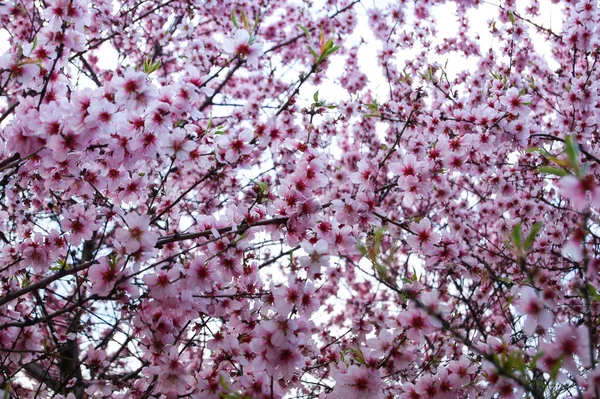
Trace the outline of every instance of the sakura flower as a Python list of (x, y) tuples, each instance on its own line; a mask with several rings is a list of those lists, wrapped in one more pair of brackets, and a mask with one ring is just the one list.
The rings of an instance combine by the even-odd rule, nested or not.
[(292, 282), (287, 287), (283, 286), (276, 288), (272, 288), (271, 291), (273, 294), (274, 300), (274, 304), (279, 314), (286, 315), (300, 302), (301, 298), (301, 292), (300, 287), (296, 284)]
[(336, 220), (340, 223), (350, 224), (354, 224), (358, 220), (358, 216), (355, 209), (354, 204), (354, 200), (349, 197), (345, 197), (344, 200), (336, 199), (331, 202), (331, 206), (335, 213)]
[(357, 163), (358, 171), (350, 174), (350, 180), (355, 184), (368, 183), (372, 177), (376, 174), (377, 168), (374, 162), (363, 159)]
[(95, 222), (96, 214), (96, 209), (92, 205), (87, 211), (83, 204), (77, 204), (70, 209), (67, 209), (63, 214), (63, 219), (61, 223), (63, 229), (71, 233), (72, 234), (67, 235), (67, 240), (74, 245), (79, 245), (82, 240), (89, 240), (92, 238), (93, 232), (99, 228), (99, 225)]
[(428, 250), (433, 248), (433, 244), (437, 243), (440, 237), (439, 234), (434, 232), (429, 219), (424, 218), (418, 223), (411, 223), (411, 228), (415, 233), (414, 235), (410, 235), (407, 239), (407, 243), (414, 249), (420, 248), (424, 250)]
[(24, 242), (20, 247), (24, 258), (28, 259), (31, 264), (36, 270), (43, 271), (48, 266), (51, 261), (50, 257), (51, 255), (47, 249), (44, 245), (43, 238), (40, 233), (36, 233), (32, 238)]
[(378, 369), (368, 368), (363, 366), (351, 365), (345, 372), (335, 373), (334, 376), (336, 383), (334, 391), (328, 397), (328, 399), (362, 399), (366, 398), (373, 399), (380, 399), (384, 398), (381, 387), (381, 377)]
[(148, 287), (151, 296), (156, 299), (162, 299), (176, 296), (178, 292), (177, 290), (177, 286), (174, 282), (180, 275), (179, 269), (175, 267), (167, 271), (162, 270), (156, 273), (152, 273), (144, 275), (143, 280)]
[(187, 132), (182, 128), (175, 128), (171, 134), (166, 135), (162, 136), (161, 140), (163, 145), (165, 154), (169, 156), (173, 156), (181, 161), (185, 161), (189, 159), (189, 154), (195, 147), (194, 143), (187, 139)]
[(189, 284), (190, 288), (200, 291), (209, 291), (212, 283), (215, 282), (217, 277), (214, 269), (214, 265), (206, 261), (205, 257), (201, 256), (193, 260), (190, 264), (187, 274), (187, 278), (186, 280)]
[(589, 337), (587, 329), (583, 326), (577, 327), (571, 324), (564, 324), (554, 328), (555, 332), (555, 340), (547, 351), (563, 356), (563, 364), (565, 368), (573, 373), (577, 373), (577, 367), (575, 361), (574, 356), (578, 357), (584, 367), (589, 367), (590, 363), (589, 348)]
[(117, 239), (129, 254), (135, 253), (139, 250), (144, 251), (148, 251), (155, 245), (158, 238), (158, 234), (148, 231), (150, 224), (150, 217), (147, 215), (139, 215), (135, 213), (131, 213), (125, 216), (125, 221), (128, 227), (129, 228), (121, 228), (116, 231), (116, 237)]
[(478, 366), (472, 363), (467, 356), (462, 355), (458, 361), (451, 361), (448, 366), (448, 378), (454, 388), (460, 388), (465, 385), (471, 382), (471, 376), (475, 374), (478, 370)]
[(93, 282), (92, 289), (92, 294), (106, 295), (112, 290), (118, 278), (119, 271), (114, 263), (109, 261), (108, 257), (102, 257), (97, 264), (92, 265), (88, 272), (88, 278)]
[(407, 331), (406, 336), (410, 339), (416, 341), (421, 340), (424, 334), (428, 334), (434, 331), (435, 329), (430, 321), (430, 317), (425, 312), (418, 309), (412, 309), (412, 310), (401, 313), (398, 317), (401, 326), (403, 326)]
[[(179, 358), (179, 354), (176, 346), (173, 346), (170, 350), (168, 355), (160, 359), (160, 363), (149, 368), (149, 372), (157, 376), (157, 388), (159, 392), (169, 394), (169, 397), (176, 397), (183, 394), (186, 389), (186, 385), (192, 382), (192, 379), (190, 374), (186, 372), (186, 368)], [(177, 394), (173, 396), (173, 393)]]
[(552, 323), (552, 315), (548, 309), (547, 310), (544, 303), (533, 288), (525, 286), (520, 289), (520, 299), (515, 304), (520, 313), (526, 316), (523, 326), (523, 330), (528, 336), (532, 336), (538, 326), (542, 328), (545, 332), (549, 328)]
[(506, 91), (506, 92), (500, 99), (501, 104), (506, 108), (508, 112), (514, 115), (517, 115), (528, 112), (528, 108), (527, 103), (531, 102), (532, 97), (529, 95), (522, 95), (518, 89), (514, 87), (512, 87)]
[(561, 178), (559, 182), (559, 191), (562, 196), (570, 201), (576, 211), (581, 211), (590, 205), (596, 208), (600, 208), (600, 185), (597, 184), (592, 176), (588, 175), (581, 178), (572, 175), (568, 175)]
[(403, 198), (403, 205), (408, 206), (412, 205), (416, 197), (416, 193), (418, 190), (419, 177), (418, 176), (422, 167), (413, 154), (407, 154), (401, 162), (390, 163), (389, 168), (392, 173), (399, 176), (398, 181), (398, 186), (406, 192)]
[(436, 398), (436, 399), (440, 397), (438, 394), (439, 385), (439, 381), (435, 377), (426, 375), (419, 379), (415, 385), (415, 391), (419, 394), (421, 398), (431, 399)]
[(267, 352), (266, 358), (272, 363), (276, 370), (280, 372), (286, 380), (290, 380), (293, 376), (296, 370), (298, 370), (304, 365), (304, 358), (294, 346), (290, 344), (286, 344), (273, 350)]
[(120, 113), (117, 113), (117, 108), (115, 105), (104, 98), (100, 98), (90, 102), (90, 105), (87, 109), (88, 115), (85, 117), (83, 126), (88, 129), (91, 127), (96, 126), (100, 127), (101, 129), (105, 129), (112, 124), (117, 124), (122, 123), (124, 119)]
[(577, 227), (572, 233), (569, 238), (564, 244), (561, 251), (563, 256), (569, 258), (575, 262), (581, 262), (583, 259), (583, 247), (585, 236), (585, 232), (583, 232), (581, 228)]
[(100, 349), (96, 349), (92, 346), (90, 346), (87, 351), (87, 356), (85, 362), (88, 368), (94, 372), (104, 368), (108, 365), (108, 361), (106, 359), (107, 355), (105, 351)]
[(309, 277), (314, 278), (315, 275), (320, 273), (322, 265), (328, 265), (329, 261), (329, 256), (325, 255), (328, 249), (328, 243), (322, 239), (317, 241), (314, 245), (309, 243), (303, 243), (302, 246), (303, 250), (309, 255), (300, 257), (299, 261), (302, 266), (307, 269)]
[(223, 43), (223, 48), (226, 52), (235, 56), (239, 55), (241, 58), (246, 59), (247, 65), (256, 66), (258, 63), (258, 58), (262, 52), (262, 44), (256, 41), (256, 38), (250, 36), (249, 32), (244, 29), (238, 29), (232, 38), (225, 39)]
[(126, 103), (132, 110), (140, 110), (145, 108), (151, 104), (158, 97), (156, 89), (148, 83), (146, 74), (142, 72), (138, 72), (131, 68), (126, 70), (122, 78), (115, 79), (115, 100), (117, 104), (125, 105)]
[(70, 152), (80, 150), (84, 144), (82, 138), (73, 131), (65, 131), (60, 134), (51, 135), (48, 140), (48, 146), (52, 151), (52, 155), (55, 161), (60, 162), (64, 162), (67, 158), (67, 156)]
[(249, 129), (245, 129), (236, 135), (226, 135), (220, 136), (218, 140), (216, 140), (218, 149), (216, 154), (219, 161), (225, 163), (233, 163), (239, 160), (241, 156), (249, 154), (252, 150), (250, 143), (253, 137), (252, 133)]

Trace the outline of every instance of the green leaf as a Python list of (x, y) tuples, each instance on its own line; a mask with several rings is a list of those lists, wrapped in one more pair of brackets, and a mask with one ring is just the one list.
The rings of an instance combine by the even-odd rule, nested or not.
[(361, 242), (357, 242), (356, 247), (357, 245), (357, 248), (361, 253), (364, 257), (365, 256), (368, 254), (368, 251), (365, 245)]
[(537, 365), (538, 360), (544, 355), (544, 352), (542, 350), (534, 355), (530, 362), (530, 366), (529, 366), (531, 370), (535, 370)]
[(565, 151), (572, 166), (575, 170), (578, 175), (579, 169), (578, 159), (579, 157), (579, 149), (575, 139), (572, 135), (568, 135), (564, 141), (565, 147)]
[(325, 52), (327, 57), (328, 56), (331, 54), (332, 54), (341, 48), (341, 46), (334, 46), (330, 48)]
[(596, 287), (591, 284), (588, 283), (588, 296), (595, 302), (600, 302), (600, 295), (597, 290)]
[(515, 24), (515, 19), (514, 15), (512, 11), (508, 11), (509, 20), (510, 20), (512, 24)]
[(373, 239), (375, 252), (378, 256), (380, 250), (381, 242), (383, 237), (383, 233), (386, 231), (385, 227), (380, 227), (382, 228), (377, 229), (374, 234), (374, 241)]
[(525, 251), (529, 251), (536, 237), (542, 226), (542, 222), (537, 222), (535, 223), (534, 223), (531, 230), (527, 236), (524, 243), (524, 249)]
[(313, 98), (316, 104), (317, 103), (319, 102), (318, 96), (319, 92), (318, 90), (314, 93)]
[(364, 354), (362, 352), (359, 348), (353, 349), (355, 348), (349, 348), (349, 351), (354, 355), (354, 359), (357, 363), (365, 365), (364, 364), (366, 363), (364, 358)]
[(143, 69), (146, 74), (150, 74), (154, 72), (159, 69), (161, 65), (161, 61), (159, 60), (154, 63), (151, 62), (151, 60), (144, 60), (143, 65)]
[(12, 384), (12, 380), (8, 380), (6, 384), (5, 385), (3, 396), (3, 399), (10, 399), (11, 395), (10, 396), (10, 391)]
[(231, 19), (235, 27), (239, 29), (239, 25), (236, 18), (235, 13), (235, 12), (232, 8), (231, 15)]
[(563, 356), (561, 356), (556, 362), (551, 369), (550, 375), (550, 379), (553, 381), (555, 381), (558, 375), (558, 373), (562, 365), (563, 360)]
[(298, 24), (297, 26), (303, 31), (310, 43), (312, 41), (309, 30), (305, 27), (301, 25)]
[(537, 170), (541, 173), (559, 176), (561, 177), (565, 176), (569, 174), (568, 172), (561, 168), (552, 167), (548, 166), (542, 166)]
[(378, 262), (373, 262), (373, 266), (375, 271), (377, 275), (381, 280), (386, 281), (388, 280), (388, 276), (387, 269), (384, 265)]
[(26, 276), (21, 283), (21, 288), (25, 288), (31, 285), (31, 281), (28, 276)]
[(522, 246), (521, 223), (519, 221), (513, 228), (511, 234), (511, 239), (516, 248), (519, 252), (521, 252)]
[(249, 24), (247, 16), (243, 9), (240, 6), (239, 11), (242, 17), (242, 20), (244, 28), (249, 31), (251, 30)]
[(225, 378), (221, 375), (219, 375), (219, 382), (221, 386), (225, 391), (230, 392), (231, 390), (231, 388), (230, 388), (225, 380)]

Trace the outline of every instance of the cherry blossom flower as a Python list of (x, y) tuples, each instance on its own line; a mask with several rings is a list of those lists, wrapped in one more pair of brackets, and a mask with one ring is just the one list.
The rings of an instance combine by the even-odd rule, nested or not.
[(506, 92), (500, 99), (501, 104), (505, 107), (509, 113), (516, 115), (529, 112), (527, 104), (531, 102), (532, 98), (530, 95), (522, 94), (516, 87), (512, 87), (506, 91)]
[(448, 373), (448, 379), (454, 388), (460, 388), (467, 384), (471, 382), (471, 376), (477, 372), (477, 366), (470, 361), (467, 356), (461, 355), (458, 361), (451, 361), (449, 364), (447, 369)]
[(217, 154), (218, 159), (222, 162), (233, 163), (238, 161), (241, 156), (249, 154), (252, 150), (250, 143), (253, 137), (252, 132), (248, 129), (244, 129), (236, 135), (232, 135), (228, 134), (220, 136), (217, 142), (218, 149)]
[(76, 204), (70, 209), (67, 210), (63, 213), (62, 228), (71, 233), (66, 236), (70, 244), (79, 245), (82, 240), (90, 240), (94, 231), (98, 229), (99, 225), (95, 223), (96, 211), (95, 207), (91, 207), (86, 210), (85, 206), (82, 204)]
[(440, 235), (433, 231), (432, 225), (430, 219), (425, 218), (417, 223), (411, 223), (411, 229), (416, 234), (407, 237), (407, 243), (412, 247), (416, 249), (420, 248), (425, 251), (432, 249), (434, 244), (436, 244), (440, 237)]
[(523, 323), (523, 331), (528, 335), (532, 335), (539, 325), (546, 332), (551, 325), (553, 320), (551, 312), (546, 307), (543, 300), (539, 297), (533, 288), (525, 286), (520, 289), (520, 299), (515, 302), (515, 305), (520, 312), (526, 316), (526, 317)]
[(114, 83), (115, 91), (115, 101), (119, 104), (123, 104), (127, 103), (132, 105), (135, 110), (141, 110), (151, 105), (157, 98), (157, 90), (147, 82), (147, 75), (142, 72), (137, 72), (129, 67), (124, 73), (122, 78), (115, 79)]
[(225, 39), (223, 43), (223, 49), (228, 53), (237, 56), (239, 56), (246, 60), (247, 64), (251, 66), (257, 66), (259, 57), (262, 52), (262, 44), (253, 37), (252, 38), (246, 29), (237, 29), (233, 37)]
[(559, 186), (561, 195), (571, 201), (572, 204), (576, 210), (581, 211), (590, 205), (596, 208), (600, 208), (600, 185), (595, 183), (593, 176), (589, 175), (581, 178), (572, 175), (568, 175), (561, 178), (559, 182)]
[(173, 156), (181, 161), (185, 161), (189, 159), (189, 154), (195, 147), (194, 143), (187, 139), (187, 132), (182, 128), (175, 128), (171, 134), (165, 135), (161, 139), (165, 154), (169, 156)]
[(121, 228), (117, 230), (116, 237), (129, 255), (138, 251), (142, 251), (142, 252), (151, 250), (158, 238), (158, 234), (149, 231), (150, 221), (150, 217), (147, 215), (141, 215), (134, 213), (130, 213), (125, 216), (125, 222), (128, 228)]
[(315, 276), (321, 272), (321, 266), (327, 266), (329, 263), (329, 256), (325, 255), (328, 249), (328, 245), (326, 241), (321, 239), (314, 244), (306, 243), (302, 244), (302, 248), (308, 255), (300, 257), (299, 262), (307, 270), (309, 278), (315, 278)]
[(367, 398), (380, 399), (384, 398), (381, 388), (381, 380), (379, 370), (352, 365), (345, 370), (335, 373), (334, 376), (336, 383), (334, 390), (327, 398), (352, 399), (358, 399)]

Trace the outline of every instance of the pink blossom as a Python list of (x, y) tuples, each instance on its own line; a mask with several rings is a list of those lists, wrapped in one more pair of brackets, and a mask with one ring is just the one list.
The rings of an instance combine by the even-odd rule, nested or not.
[(590, 205), (596, 208), (600, 207), (600, 186), (594, 180), (593, 176), (589, 175), (581, 178), (572, 175), (568, 175), (561, 178), (559, 182), (559, 186), (561, 195), (571, 201), (571, 202), (576, 210), (581, 211)]
[(381, 388), (381, 379), (379, 370), (353, 365), (343, 372), (338, 372), (333, 375), (336, 381), (335, 389), (327, 398), (354, 399), (360, 399), (367, 398), (380, 399), (384, 398)]
[(532, 335), (539, 325), (545, 332), (551, 325), (553, 320), (552, 315), (545, 305), (543, 300), (539, 297), (533, 288), (525, 286), (520, 289), (520, 299), (515, 304), (519, 311), (526, 316), (526, 317), (523, 323), (523, 329), (526, 334)]
[(501, 104), (505, 107), (509, 113), (514, 114), (520, 114), (528, 112), (528, 108), (527, 103), (531, 102), (532, 98), (530, 95), (521, 94), (519, 90), (514, 87), (512, 87), (506, 91), (506, 92), (500, 99)]
[(262, 52), (262, 44), (253, 37), (252, 38), (246, 29), (237, 29), (233, 37), (225, 39), (223, 43), (223, 48), (227, 53), (238, 56), (237, 55), (246, 60), (247, 64), (251, 66), (257, 66), (259, 57)]
[(129, 255), (138, 251), (142, 251), (142, 252), (151, 250), (158, 238), (158, 234), (149, 231), (150, 221), (150, 217), (147, 215), (140, 215), (136, 213), (130, 213), (125, 216), (125, 222), (128, 228), (121, 228), (117, 230), (116, 237)]
[(300, 264), (307, 270), (309, 277), (313, 278), (321, 272), (321, 266), (327, 266), (329, 263), (329, 256), (325, 255), (328, 249), (328, 245), (326, 241), (321, 239), (317, 241), (314, 245), (309, 243), (304, 243), (302, 246), (303, 250), (307, 253), (307, 256), (302, 256), (299, 260)]
[(62, 228), (71, 233), (67, 235), (67, 240), (72, 244), (79, 245), (82, 240), (90, 240), (94, 231), (100, 227), (95, 221), (96, 215), (96, 211), (95, 207), (90, 207), (87, 211), (83, 204), (76, 204), (70, 209), (63, 213)]
[(475, 374), (477, 370), (477, 366), (466, 356), (462, 355), (458, 361), (451, 361), (448, 366), (448, 378), (453, 387), (460, 388), (465, 385), (471, 382), (471, 377)]
[(163, 138), (161, 139), (164, 149), (165, 153), (169, 156), (173, 156), (181, 161), (185, 161), (189, 159), (189, 152), (195, 148), (194, 143), (187, 139), (187, 133), (184, 129), (180, 128), (175, 128), (171, 134), (166, 135), (162, 136)]
[(434, 244), (436, 244), (440, 237), (438, 233), (434, 232), (431, 223), (432, 222), (428, 219), (425, 218), (417, 223), (411, 223), (411, 230), (413, 230), (415, 234), (407, 237), (407, 243), (415, 249), (421, 248), (424, 251), (432, 249)]
[(245, 129), (236, 135), (227, 134), (220, 136), (217, 142), (218, 147), (217, 154), (218, 159), (222, 162), (234, 163), (238, 161), (241, 156), (249, 154), (252, 150), (250, 143), (253, 137), (252, 133), (249, 129)]
[(149, 84), (147, 80), (147, 75), (142, 72), (137, 72), (129, 67), (124, 73), (122, 78), (118, 78), (114, 80), (115, 94), (115, 99), (118, 104), (131, 104), (135, 110), (139, 110), (143, 109), (151, 105), (157, 98), (157, 90)]

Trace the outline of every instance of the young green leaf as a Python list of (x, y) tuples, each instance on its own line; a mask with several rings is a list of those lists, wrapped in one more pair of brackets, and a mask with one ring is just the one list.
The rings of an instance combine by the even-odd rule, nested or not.
[(512, 11), (508, 11), (508, 13), (509, 19), (512, 24), (515, 24), (515, 19), (514, 15)]
[(537, 222), (535, 223), (534, 223), (531, 230), (527, 236), (524, 243), (524, 250), (527, 251), (531, 248), (534, 241), (542, 226), (542, 222)]
[(515, 246), (517, 251), (521, 252), (522, 248), (521, 222), (520, 224), (520, 222), (513, 227), (511, 234), (511, 240), (512, 242)]
[(239, 25), (236, 18), (235, 13), (235, 12), (233, 9), (231, 12), (231, 19), (235, 27), (239, 29)]
[(565, 146), (565, 151), (572, 167), (575, 169), (577, 174), (579, 170), (578, 157), (579, 159), (579, 149), (577, 144), (573, 136), (571, 134), (565, 138), (564, 142)]
[(553, 175), (560, 176), (560, 177), (568, 175), (567, 171), (561, 168), (552, 167), (548, 166), (542, 166), (537, 170), (541, 173)]

